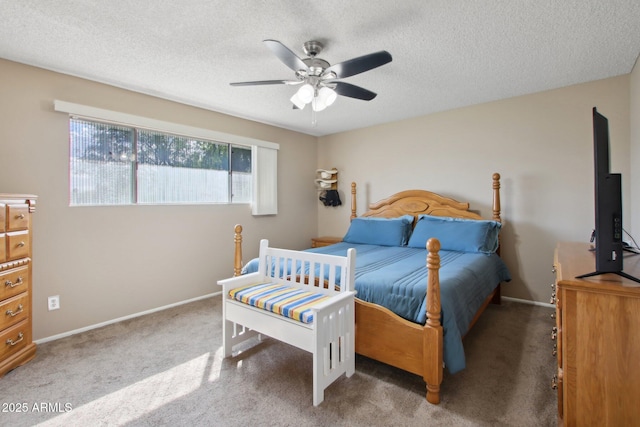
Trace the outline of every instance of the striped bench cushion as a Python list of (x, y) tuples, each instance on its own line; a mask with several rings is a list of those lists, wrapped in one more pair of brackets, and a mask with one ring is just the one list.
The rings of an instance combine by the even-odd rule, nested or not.
[(272, 283), (259, 283), (231, 290), (229, 293), (230, 297), (243, 303), (281, 315), (306, 324), (312, 323), (313, 319), (313, 314), (312, 307), (330, 298), (330, 296), (301, 290), (296, 288)]

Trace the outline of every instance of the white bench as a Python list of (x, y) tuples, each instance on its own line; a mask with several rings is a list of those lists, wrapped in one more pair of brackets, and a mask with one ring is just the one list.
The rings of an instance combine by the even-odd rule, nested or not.
[(270, 248), (266, 239), (260, 242), (259, 267), (257, 272), (218, 281), (223, 288), (223, 335), (224, 357), (231, 357), (233, 346), (260, 333), (313, 353), (313, 403), (316, 407), (323, 401), (325, 389), (344, 373), (349, 377), (355, 372), (355, 334), (354, 295), (355, 249), (349, 249), (346, 257), (298, 251)]

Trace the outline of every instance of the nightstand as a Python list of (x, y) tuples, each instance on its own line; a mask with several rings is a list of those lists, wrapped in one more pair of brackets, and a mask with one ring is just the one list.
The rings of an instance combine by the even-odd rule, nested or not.
[(312, 243), (311, 247), (313, 248), (322, 247), (330, 245), (337, 243), (342, 242), (342, 238), (341, 237), (337, 237), (323, 236), (325, 237), (320, 237), (312, 238)]

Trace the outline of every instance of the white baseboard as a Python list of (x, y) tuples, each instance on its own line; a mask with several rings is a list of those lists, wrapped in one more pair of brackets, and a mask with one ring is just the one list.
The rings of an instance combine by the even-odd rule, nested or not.
[[(222, 292), (216, 292), (195, 298), (140, 312), (92, 325), (36, 340), (34, 340), (34, 343), (39, 344), (63, 338), (87, 331), (141, 316), (164, 310), (189, 303), (209, 298), (220, 295)], [(541, 306), (551, 308), (555, 308), (555, 305), (534, 301), (515, 298), (502, 296), (502, 300), (526, 304)]]
[(80, 333), (95, 329), (112, 324), (160, 311), (193, 302), (209, 298), (220, 295), (222, 292), (217, 292), (202, 296), (159, 307), (141, 312), (136, 313), (107, 321), (81, 328), (37, 340), (34, 340), (34, 343), (39, 344), (63, 338)]
[(555, 305), (552, 304), (535, 301), (528, 300), (509, 297), (502, 296), (501, 298), (502, 300), (514, 302), (526, 304), (540, 306), (550, 308), (555, 308)]

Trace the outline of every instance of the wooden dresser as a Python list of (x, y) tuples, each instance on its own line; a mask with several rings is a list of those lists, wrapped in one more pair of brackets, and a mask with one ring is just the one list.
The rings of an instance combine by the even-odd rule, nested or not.
[[(558, 393), (558, 414), (564, 426), (630, 426), (640, 424), (640, 284), (613, 274), (607, 274), (580, 279), (574, 277), (595, 271), (595, 257), (586, 243), (559, 243), (555, 251), (554, 268), (556, 275), (554, 294), (552, 298), (556, 305), (556, 326), (552, 332), (552, 339), (557, 339), (556, 348), (558, 371), (555, 381)], [(640, 277), (640, 255), (629, 254), (624, 257), (624, 272), (635, 277)]]
[(32, 341), (32, 290), (31, 286), (32, 268), (32, 241), (31, 216), (35, 209), (36, 196), (30, 195), (0, 194), (0, 329), (0, 377), (4, 375), (11, 370), (27, 362), (35, 357), (36, 346)]

